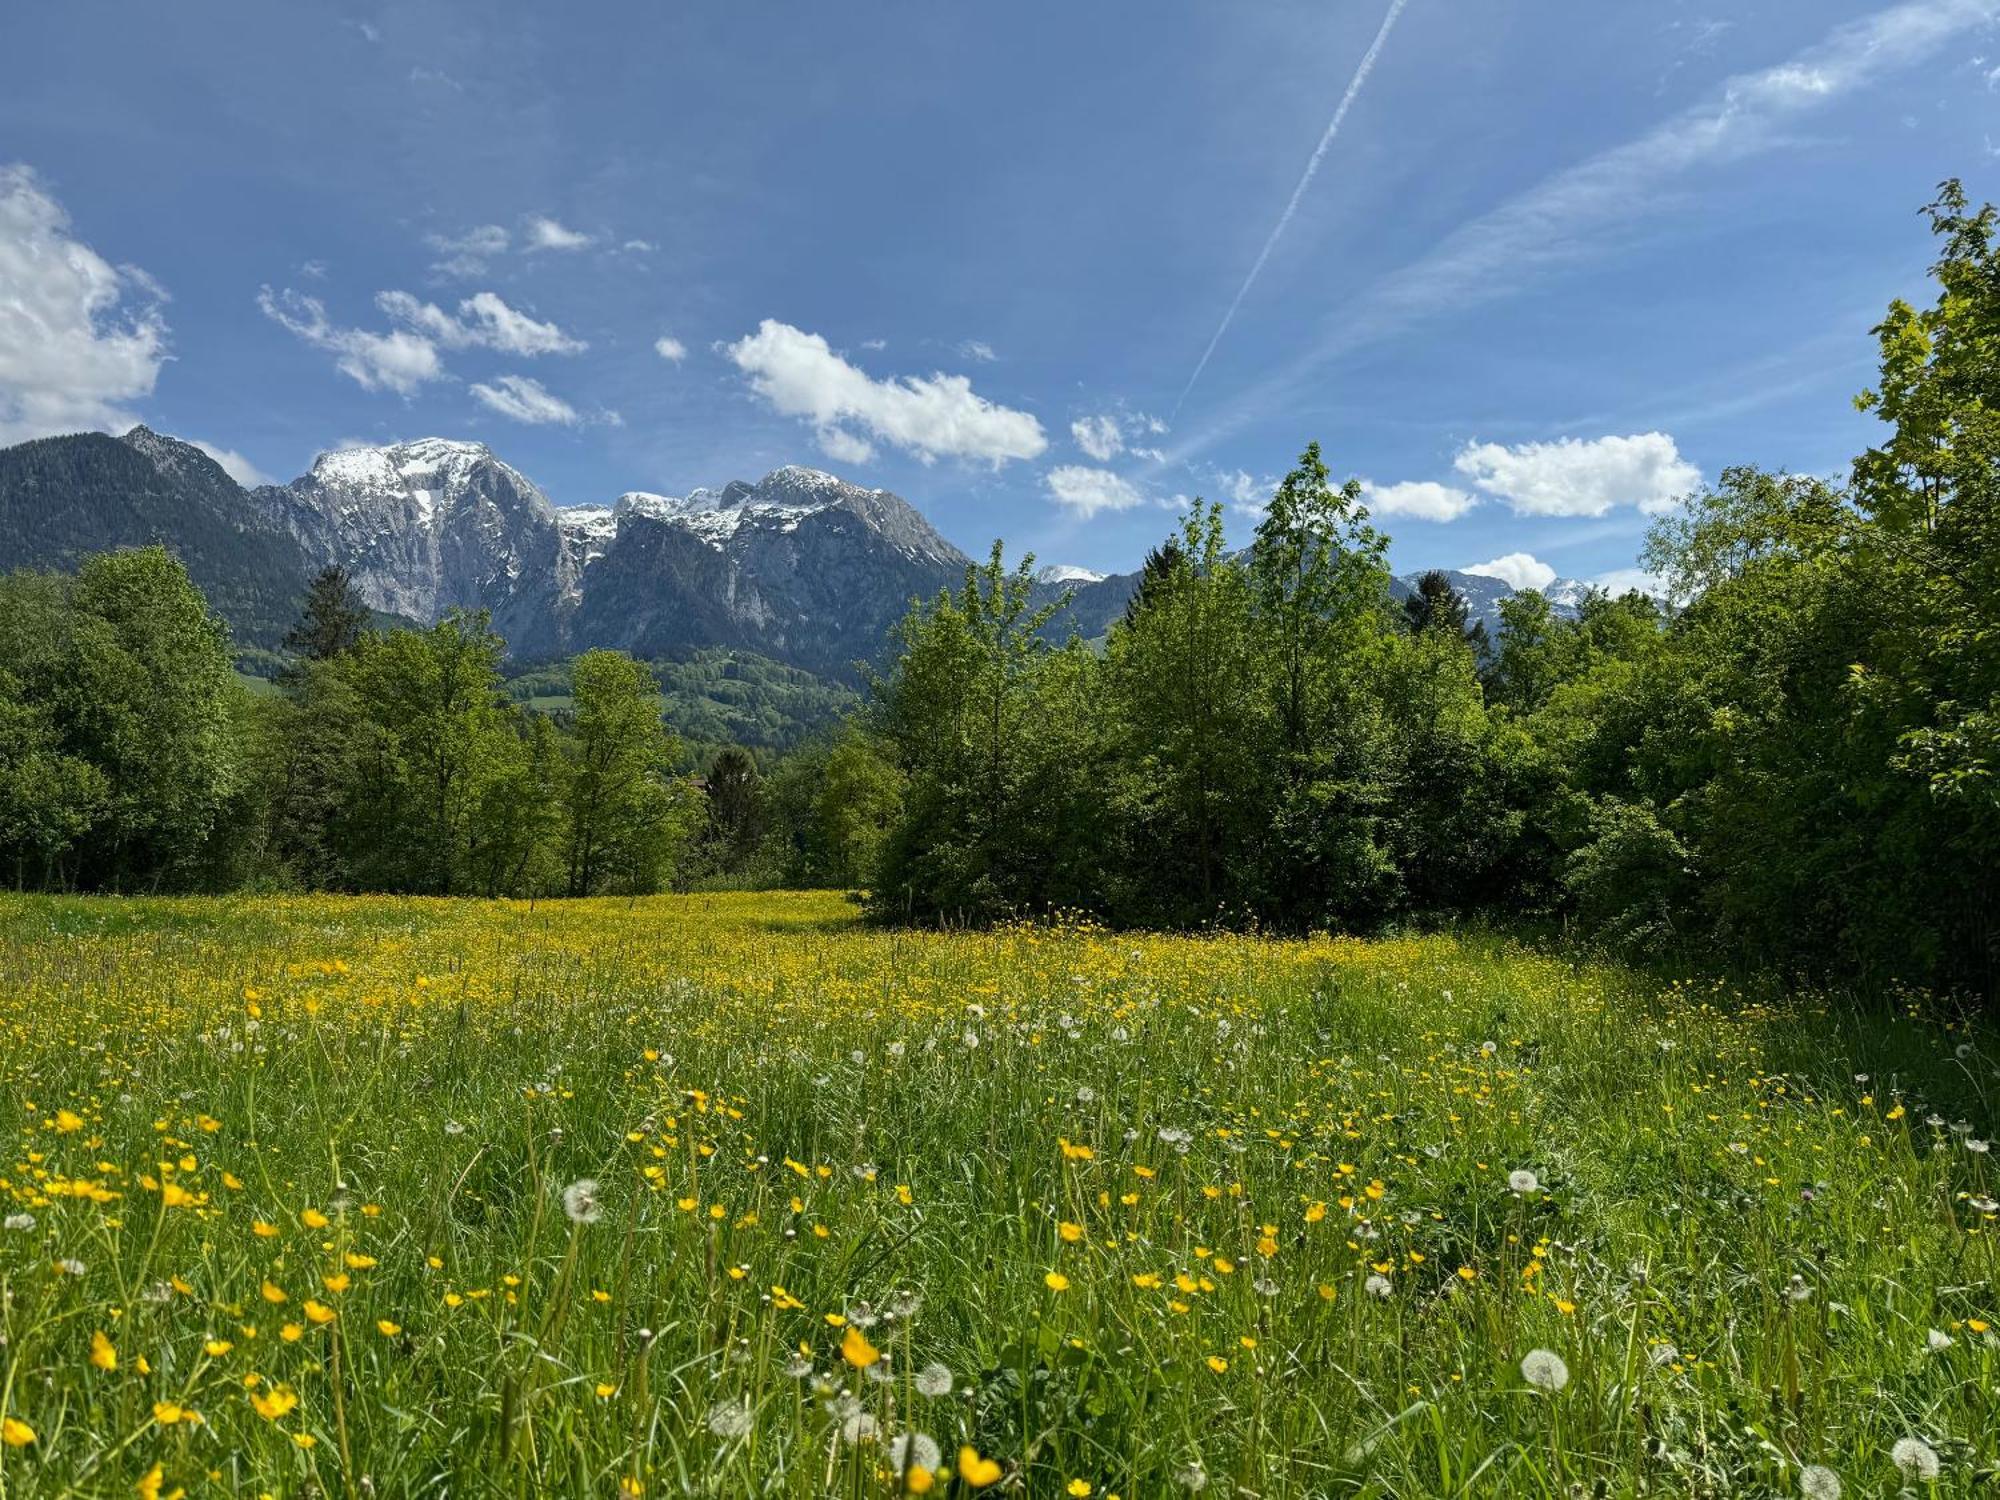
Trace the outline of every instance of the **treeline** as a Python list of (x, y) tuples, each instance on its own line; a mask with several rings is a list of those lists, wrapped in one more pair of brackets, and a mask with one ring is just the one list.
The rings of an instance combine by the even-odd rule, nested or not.
[(294, 657), (274, 694), (251, 694), (234, 677), (228, 633), (177, 561), (158, 547), (94, 555), (72, 577), (23, 571), (0, 581), (0, 857), (16, 885), (121, 891), (252, 886), (482, 895), (632, 893), (661, 889), (700, 840), (704, 807), (698, 784), (678, 772), (679, 748), (660, 722), (657, 685), (644, 665), (612, 652), (587, 652), (571, 663), (572, 710), (561, 717), (524, 713), (506, 700), (500, 670), (503, 645), (481, 616), (454, 615), (428, 629), (373, 632), (339, 569), (315, 579), (303, 619), (286, 642)]
[[(250, 888), (530, 896), (634, 894), (692, 885), (854, 885), (864, 882), (899, 803), (900, 777), (871, 742), (851, 731), (813, 741), (780, 759), (740, 745), (689, 745), (668, 728), (689, 669), (593, 650), (527, 679), (502, 677), (504, 644), (481, 614), (454, 614), (428, 629), (382, 628), (337, 567), (317, 576), (268, 680), (240, 677), (228, 630), (175, 557), (157, 546), (88, 556), (74, 575), (22, 571), (0, 579), (0, 879), (18, 888), (135, 892)], [(733, 663), (695, 663), (722, 684), (737, 680)]]
[(1352, 930), (1474, 916), (1558, 918), (1628, 950), (1686, 949), (1755, 964), (1994, 990), (2000, 954), (2000, 290), (1993, 208), (1972, 212), (1954, 183), (1929, 210), (1943, 247), (1932, 308), (1895, 303), (1879, 327), (1881, 382), (1859, 400), (1890, 429), (1842, 484), (1735, 468), (1652, 531), (1646, 559), (1685, 607), (1668, 613), (1641, 595), (1591, 598), (1571, 622), (1532, 592), (1507, 601), (1490, 655), (1465, 635), (1462, 610), (1433, 585), (1400, 611), (1357, 485), (1335, 486), (1315, 446), (1278, 489), (1245, 556), (1225, 550), (1219, 508), (1196, 506), (1178, 537), (1150, 557), (1140, 590), (1102, 652), (1046, 644), (1029, 603), (1029, 563), (1008, 572), (998, 551), (962, 588), (912, 613), (867, 722), (905, 789), (873, 878), (874, 909), (897, 920), (974, 921), (1051, 908), (1082, 908), (1119, 923), (1183, 926), (1219, 921)]

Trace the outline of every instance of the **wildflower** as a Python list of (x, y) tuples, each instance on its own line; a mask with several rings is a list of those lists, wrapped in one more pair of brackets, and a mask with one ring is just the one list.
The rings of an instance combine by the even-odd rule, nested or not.
[(1209, 1355), (1206, 1360), (1207, 1365), (1213, 1373), (1219, 1374), (1226, 1373), (1229, 1367), (1228, 1359), (1216, 1355)]
[(602, 1210), (599, 1198), (599, 1185), (596, 1180), (585, 1178), (572, 1183), (563, 1190), (562, 1201), (565, 1214), (574, 1223), (581, 1225), (595, 1224), (601, 1218)]
[(881, 1360), (880, 1352), (857, 1327), (849, 1326), (842, 1340), (841, 1353), (846, 1362), (858, 1369), (866, 1369)]
[(1180, 1469), (1175, 1476), (1176, 1482), (1184, 1489), (1192, 1493), (1196, 1493), (1206, 1488), (1209, 1478), (1205, 1470), (1199, 1462), (1191, 1462)]
[(1785, 1292), (1786, 1298), (1797, 1305), (1808, 1301), (1812, 1295), (1812, 1290), (1801, 1274), (1794, 1273), (1791, 1277)]
[(1059, 1293), (1065, 1292), (1071, 1286), (1068, 1278), (1060, 1272), (1050, 1271), (1043, 1278), (1045, 1284), (1051, 1291)]
[(989, 1487), (1002, 1477), (1002, 1466), (994, 1459), (981, 1457), (975, 1448), (966, 1444), (960, 1448), (956, 1465), (959, 1478), (970, 1488), (979, 1489)]
[(1810, 1464), (1802, 1469), (1799, 1478), (1801, 1494), (1808, 1500), (1840, 1500), (1842, 1485), (1836, 1473), (1831, 1469), (1819, 1464)]
[(336, 1320), (337, 1316), (333, 1309), (315, 1300), (309, 1300), (303, 1304), (303, 1309), (309, 1321), (318, 1325), (329, 1324)]
[(1941, 1352), (1952, 1347), (1955, 1342), (1949, 1335), (1940, 1330), (1932, 1328), (1928, 1331), (1926, 1337), (1926, 1347), (1929, 1352), (1936, 1353)]
[(1093, 1491), (1092, 1485), (1085, 1479), (1079, 1477), (1071, 1479), (1066, 1487), (1067, 1494), (1080, 1500), (1091, 1495)]
[(118, 1368), (118, 1355), (115, 1347), (106, 1335), (101, 1331), (97, 1331), (92, 1334), (89, 1358), (91, 1365), (101, 1371), (111, 1372)]
[(37, 1435), (32, 1427), (23, 1420), (9, 1416), (0, 1420), (0, 1442), (9, 1447), (19, 1448), (28, 1446), (36, 1440)]
[(1530, 1195), (1539, 1191), (1540, 1186), (1537, 1176), (1532, 1170), (1517, 1169), (1509, 1173), (1508, 1180), (1509, 1189), (1517, 1195)]
[(0, 1220), (0, 1228), (9, 1231), (32, 1231), (37, 1221), (31, 1213), (22, 1212), (8, 1215), (4, 1220)]
[(934, 1440), (921, 1432), (910, 1432), (896, 1437), (889, 1446), (888, 1453), (891, 1467), (900, 1474), (913, 1468), (934, 1472), (942, 1463), (941, 1451)]
[(287, 1415), (297, 1407), (299, 1399), (289, 1386), (281, 1385), (266, 1391), (253, 1391), (249, 1398), (253, 1408), (260, 1417), (267, 1421), (275, 1422)]
[[(935, 1361), (926, 1365), (915, 1377), (915, 1387), (919, 1393), (929, 1398), (938, 1398), (949, 1394), (953, 1387), (953, 1377), (950, 1369), (941, 1363)], [(931, 1464), (926, 1467), (936, 1468), (937, 1464)]]
[(384, 1318), (377, 1321), (376, 1326), (379, 1332), (385, 1337), (394, 1337), (402, 1333), (402, 1327), (391, 1320)]
[(724, 1400), (712, 1404), (707, 1413), (706, 1424), (713, 1435), (725, 1439), (738, 1438), (749, 1432), (753, 1423), (752, 1414), (748, 1405), (739, 1400)]
[(1386, 1276), (1376, 1273), (1368, 1276), (1364, 1283), (1364, 1289), (1370, 1295), (1380, 1299), (1386, 1299), (1392, 1295), (1393, 1286)]
[(1895, 1443), (1891, 1450), (1891, 1461), (1906, 1479), (1933, 1481), (1939, 1476), (1941, 1467), (1938, 1455), (1928, 1443), (1914, 1436), (1906, 1436)]
[(160, 1500), (160, 1494), (164, 1479), (163, 1466), (156, 1462), (138, 1482), (135, 1486), (135, 1493), (143, 1500)]
[(1570, 1373), (1565, 1361), (1557, 1354), (1549, 1350), (1536, 1348), (1523, 1357), (1520, 1367), (1523, 1378), (1536, 1389), (1552, 1394), (1562, 1391), (1569, 1381)]
[(73, 1258), (61, 1258), (54, 1263), (54, 1269), (60, 1274), (65, 1274), (79, 1278), (87, 1274), (87, 1266), (80, 1260)]

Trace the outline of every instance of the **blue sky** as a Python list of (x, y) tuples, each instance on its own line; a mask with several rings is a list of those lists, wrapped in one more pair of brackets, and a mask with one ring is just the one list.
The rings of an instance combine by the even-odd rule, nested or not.
[(0, 438), (138, 420), (228, 450), (239, 467), (288, 479), (325, 447), (435, 434), (484, 440), (563, 504), (604, 503), (628, 488), (675, 493), (801, 461), (904, 494), (970, 552), (999, 535), (1048, 561), (1127, 569), (1193, 493), (1232, 502), (1235, 533), (1307, 439), (1319, 439), (1337, 473), (1365, 477), (1399, 569), (1494, 562), (1519, 582), (1630, 569), (1652, 510), (1732, 463), (1840, 473), (1871, 430), (1848, 399), (1871, 378), (1869, 327), (1892, 295), (1922, 296), (1931, 247), (1917, 212), (1943, 176), (2000, 197), (2000, 0), (1398, 3), (888, 5), (664, 4), (71, 4), (7, 7), (8, 89), (0, 97)]

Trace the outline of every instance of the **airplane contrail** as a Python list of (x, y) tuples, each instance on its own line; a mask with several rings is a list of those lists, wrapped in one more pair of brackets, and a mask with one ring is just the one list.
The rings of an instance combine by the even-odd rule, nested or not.
[(1310, 158), (1284, 210), (1221, 321), (1173, 409), (1175, 419), (1250, 290), (1258, 278), (1274, 248), (1296, 214), (1305, 193), (1337, 135), (1351, 106), (1361, 92), (1407, 0), (1392, 0), (1370, 47), (1362, 58), (1338, 106)]

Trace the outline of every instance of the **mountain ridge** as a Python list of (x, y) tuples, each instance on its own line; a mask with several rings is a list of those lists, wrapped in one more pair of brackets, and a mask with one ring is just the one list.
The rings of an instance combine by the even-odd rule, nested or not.
[[(175, 549), (247, 645), (276, 646), (312, 571), (335, 563), (348, 570), (365, 604), (381, 614), (425, 625), (453, 609), (485, 609), (523, 667), (599, 645), (654, 659), (731, 648), (849, 682), (881, 651), (911, 601), (959, 584), (972, 560), (903, 497), (800, 464), (676, 496), (633, 488), (606, 505), (561, 507), (484, 443), (436, 437), (327, 450), (296, 480), (244, 489), (195, 446), (139, 425), (119, 439), (92, 432), (0, 448), (0, 566), (72, 566), (89, 551), (161, 541)], [(1124, 612), (1141, 576), (1054, 564), (1035, 574), (1035, 602), (1059, 606), (1052, 630), (1097, 638)], [(1514, 591), (1502, 580), (1450, 571), (1474, 618), (1497, 632), (1499, 602)], [(1572, 613), (1578, 584), (1561, 580), (1548, 591), (1560, 613)], [(1391, 581), (1399, 599), (1419, 574)]]

